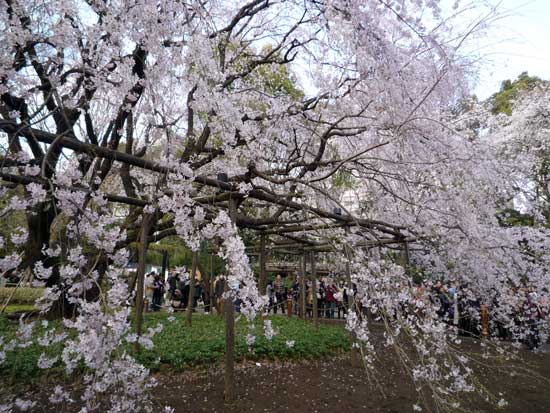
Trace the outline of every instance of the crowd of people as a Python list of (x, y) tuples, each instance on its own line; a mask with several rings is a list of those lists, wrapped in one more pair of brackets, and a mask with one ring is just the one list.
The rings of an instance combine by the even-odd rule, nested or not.
[(548, 311), (548, 305), (543, 297), (539, 297), (536, 293), (526, 288), (511, 288), (510, 296), (506, 297), (506, 307), (503, 302), (503, 297), (491, 297), (491, 293), (487, 295), (487, 301), (484, 305), (487, 316), (487, 331), (483, 331), (481, 315), (482, 304), (469, 290), (467, 285), (461, 285), (457, 281), (447, 284), (439, 280), (425, 282), (416, 286), (414, 293), (417, 307), (423, 308), (430, 304), (435, 307), (437, 315), (444, 321), (457, 327), (459, 332), (464, 335), (478, 336), (485, 333), (503, 340), (512, 341), (522, 341), (530, 350), (542, 344), (540, 327), (544, 319), (549, 316)]
[[(347, 290), (342, 283), (335, 282), (332, 278), (326, 277), (322, 277), (316, 284), (317, 307), (318, 317), (333, 318), (343, 318), (347, 310)], [(298, 315), (300, 306), (300, 277), (298, 274), (289, 284), (281, 275), (277, 275), (273, 281), (269, 281), (267, 285), (266, 291), (269, 301), (269, 305), (268, 312), (275, 314), (279, 311), (284, 315), (288, 310), (288, 299), (291, 298), (291, 307), (294, 314)], [(306, 309), (307, 316), (313, 317), (313, 292), (312, 283), (309, 279), (305, 281)]]
[(208, 283), (211, 281), (200, 276), (199, 271), (194, 281), (194, 288), (191, 290), (191, 282), (189, 274), (185, 273), (180, 273), (174, 270), (169, 272), (168, 276), (166, 280), (159, 274), (154, 271), (147, 274), (145, 278), (145, 297), (147, 304), (147, 310), (152, 311), (158, 311), (164, 306), (170, 306), (177, 310), (186, 310), (191, 300), (192, 311), (197, 311), (198, 308), (202, 308), (205, 313), (209, 313), (212, 307), (216, 308), (217, 312), (221, 313), (221, 301), (223, 293), (225, 289), (225, 275), (219, 275), (214, 281), (212, 286)]
[[(193, 290), (191, 288), (189, 275), (171, 271), (165, 281), (161, 275), (154, 272), (147, 274), (145, 281), (145, 294), (149, 311), (159, 311), (163, 305), (169, 305), (176, 309), (187, 309), (190, 301), (194, 312), (201, 306), (207, 314), (214, 308), (219, 315), (223, 310), (223, 296), (226, 286), (226, 278), (221, 274), (212, 281), (200, 276), (196, 277)], [(479, 336), (482, 332), (480, 313), (481, 303), (470, 294), (466, 285), (461, 285), (457, 282), (446, 283), (439, 280), (422, 282), (411, 289), (416, 313), (422, 314), (429, 307), (442, 320), (457, 327), (459, 332), (466, 335)], [(516, 326), (528, 326), (527, 333), (523, 333), (519, 339), (513, 325), (499, 321), (499, 300), (494, 300), (487, 304), (492, 334), (504, 340), (522, 340), (530, 349), (540, 345), (541, 341), (538, 327), (542, 319), (549, 316), (545, 310), (549, 307), (534, 293), (524, 288), (516, 288), (514, 292), (514, 318)], [(295, 275), (292, 279), (278, 275), (272, 281), (268, 281), (266, 291), (269, 302), (268, 313), (277, 314), (286, 314), (290, 310), (295, 316), (299, 314), (301, 300), (300, 275)], [(317, 317), (330, 319), (335, 318), (344, 318), (347, 312), (348, 290), (342, 281), (336, 281), (329, 277), (322, 277), (316, 283)], [(313, 317), (313, 290), (311, 280), (307, 279), (305, 283), (306, 317)], [(361, 298), (353, 284), (353, 293), (356, 303), (361, 303)], [(367, 316), (368, 309), (359, 306), (362, 315)], [(235, 311), (240, 311), (240, 303), (235, 301)]]

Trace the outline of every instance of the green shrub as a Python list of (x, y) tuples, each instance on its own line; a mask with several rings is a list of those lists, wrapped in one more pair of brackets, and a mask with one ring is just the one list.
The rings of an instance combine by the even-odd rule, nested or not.
[[(158, 370), (163, 367), (177, 372), (190, 367), (217, 363), (223, 361), (225, 350), (225, 335), (224, 320), (214, 315), (194, 314), (192, 327), (187, 326), (184, 313), (175, 315), (173, 321), (168, 320), (171, 315), (164, 313), (150, 313), (145, 315), (144, 324), (144, 332), (160, 323), (164, 326), (163, 331), (154, 337), (155, 346), (153, 350), (143, 350), (135, 357), (150, 370)], [(339, 325), (321, 325), (317, 328), (310, 322), (297, 319), (276, 316), (271, 318), (273, 328), (277, 333), (272, 340), (268, 340), (263, 336), (263, 320), (257, 320), (252, 330), (243, 318), (238, 319), (236, 323), (235, 350), (237, 360), (311, 359), (329, 356), (349, 349), (349, 341), (347, 331)], [(19, 382), (44, 378), (53, 374), (57, 377), (63, 377), (63, 368), (59, 362), (52, 370), (42, 370), (37, 368), (37, 360), (44, 351), (50, 356), (62, 354), (63, 342), (45, 350), (35, 342), (31, 346), (6, 353), (6, 361), (0, 365), (0, 376), (4, 382), (15, 384)], [(0, 316), (0, 336), (7, 342), (14, 338), (17, 330), (17, 322), (8, 321), (6, 317)], [(246, 343), (246, 335), (250, 332), (256, 336), (255, 343), (249, 348)], [(63, 328), (60, 321), (50, 322), (49, 326), (59, 330)], [(38, 322), (34, 337), (38, 338), (44, 329)], [(132, 346), (127, 343), (126, 350), (132, 353)], [(286, 341), (295, 341), (292, 347), (287, 346)], [(78, 371), (82, 373), (85, 369), (82, 365)]]
[[(17, 287), (13, 296), (10, 300), (9, 304), (18, 304), (22, 305), (25, 304), (30, 305), (34, 304), (36, 300), (42, 296), (44, 292), (44, 288), (19, 287), (18, 289)], [(2, 287), (0, 290), (0, 306), (4, 304), (10, 296), (15, 288), (16, 287)]]

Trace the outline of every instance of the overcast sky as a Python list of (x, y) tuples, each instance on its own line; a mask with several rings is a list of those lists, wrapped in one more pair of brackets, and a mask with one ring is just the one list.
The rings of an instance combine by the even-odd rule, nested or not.
[(502, 12), (508, 16), (497, 22), (485, 40), (486, 44), (482, 45), (487, 63), (480, 75), (480, 81), (475, 91), (480, 98), (486, 98), (499, 89), (501, 80), (515, 78), (523, 71), (527, 71), (531, 74), (546, 79), (550, 79), (550, 0), (502, 0), (500, 6)]

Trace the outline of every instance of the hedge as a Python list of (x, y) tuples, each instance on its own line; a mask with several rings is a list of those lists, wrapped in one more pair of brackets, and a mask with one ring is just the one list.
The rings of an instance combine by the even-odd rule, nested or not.
[[(44, 292), (44, 288), (18, 287), (13, 296), (10, 300), (10, 304), (16, 304), (20, 305), (25, 304), (29, 305), (34, 304), (36, 300), (42, 296)], [(0, 304), (2, 307), (12, 293), (15, 287), (2, 287), (0, 290)]]

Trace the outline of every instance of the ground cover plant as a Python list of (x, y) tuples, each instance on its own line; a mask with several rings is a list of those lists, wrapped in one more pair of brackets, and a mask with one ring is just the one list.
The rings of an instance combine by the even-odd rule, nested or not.
[[(195, 314), (192, 326), (187, 326), (184, 314), (150, 313), (145, 316), (144, 329), (157, 328), (159, 324), (163, 325), (162, 331), (153, 337), (154, 347), (149, 350), (144, 348), (135, 358), (151, 371), (172, 371), (181, 372), (193, 367), (201, 366), (205, 367), (222, 362), (225, 352), (224, 327), (223, 319), (218, 316)], [(253, 344), (247, 345), (246, 336), (251, 333), (250, 326), (243, 318), (236, 323), (236, 360), (283, 360), (312, 359), (336, 355), (349, 349), (349, 336), (342, 325), (322, 325), (315, 327), (312, 323), (294, 318), (278, 317), (270, 317), (275, 334), (269, 341), (261, 332), (265, 325), (260, 319), (253, 325), (257, 338)], [(0, 366), (1, 381), (5, 383), (20, 384), (27, 380), (40, 379), (47, 375), (52, 381), (66, 379), (62, 368), (56, 363), (57, 368), (47, 370), (36, 368), (44, 348), (34, 341), (28, 346), (15, 352), (8, 352), (5, 361)], [(7, 342), (16, 337), (18, 324), (0, 316), (0, 333)], [(47, 349), (47, 357), (60, 357), (63, 347), (63, 342)], [(60, 333), (63, 329), (60, 321), (53, 321), (47, 326)], [(39, 326), (34, 334), (36, 340), (43, 335), (45, 329)], [(132, 353), (132, 346), (127, 342), (123, 350)], [(85, 373), (85, 368), (81, 366), (77, 373)]]

